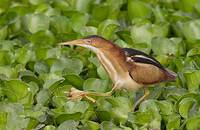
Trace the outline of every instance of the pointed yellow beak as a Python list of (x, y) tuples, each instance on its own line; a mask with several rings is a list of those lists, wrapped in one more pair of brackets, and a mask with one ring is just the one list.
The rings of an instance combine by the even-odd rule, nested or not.
[(64, 45), (84, 45), (85, 43), (86, 42), (82, 39), (77, 39), (79, 40), (74, 40), (61, 43), (59, 45), (63, 46)]

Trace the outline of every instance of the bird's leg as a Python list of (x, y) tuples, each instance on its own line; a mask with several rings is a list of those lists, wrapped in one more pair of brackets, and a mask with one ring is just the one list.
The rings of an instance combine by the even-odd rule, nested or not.
[(115, 84), (111, 91), (105, 93), (97, 92), (86, 92), (79, 90), (75, 88), (71, 88), (70, 92), (68, 94), (69, 98), (68, 96), (68, 100), (76, 100), (84, 98), (84, 97), (94, 103), (97, 101), (93, 98), (89, 96), (111, 96), (112, 94), (112, 93), (116, 87), (116, 86)]
[(133, 111), (135, 111), (135, 110), (142, 101), (148, 96), (149, 96), (150, 92), (147, 88), (144, 88), (144, 95), (136, 102), (134, 106)]

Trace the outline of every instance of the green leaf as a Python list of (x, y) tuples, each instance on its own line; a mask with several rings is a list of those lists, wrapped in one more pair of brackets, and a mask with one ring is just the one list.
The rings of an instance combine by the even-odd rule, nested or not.
[(58, 126), (57, 130), (78, 130), (77, 125), (78, 127), (78, 122), (73, 120), (69, 120), (64, 122)]
[(87, 102), (83, 101), (76, 102), (68, 101), (67, 103), (66, 101), (65, 109), (68, 114), (78, 113), (78, 112), (82, 113), (87, 112), (85, 111), (89, 108), (89, 104)]
[[(22, 115), (22, 114), (24, 111), (24, 106), (23, 108), (22, 104), (18, 103), (9, 103), (1, 102), (0, 105), (0, 113), (2, 113), (3, 112), (7, 114), (5, 116), (4, 114), (0, 116), (1, 118), (5, 118), (3, 119), (4, 121), (2, 122), (6, 121), (4, 125), (5, 125), (6, 130), (16, 130), (25, 129), (27, 127), (29, 120), (30, 119), (25, 119)], [(6, 117), (8, 119), (5, 119)]]
[(187, 118), (188, 118), (190, 114), (189, 115), (190, 110), (194, 104), (195, 102), (195, 100), (191, 98), (185, 98), (182, 100), (181, 101), (179, 104), (179, 112), (182, 117)]
[(169, 25), (166, 23), (156, 24), (144, 23), (140, 24), (142, 23), (138, 24), (137, 24), (131, 27), (131, 37), (132, 37), (134, 42), (140, 44), (144, 43), (148, 45), (148, 49), (145, 50), (147, 50), (151, 48), (151, 42), (154, 37), (166, 37), (168, 35)]
[(35, 33), (39, 31), (45, 31), (49, 29), (49, 25), (50, 21), (48, 17), (43, 14), (29, 14), (31, 15), (27, 15), (25, 18), (25, 24), (27, 27), (27, 28), (31, 33)]
[(111, 98), (107, 99), (109, 103), (111, 103), (112, 106), (111, 111), (108, 112), (111, 114), (111, 117), (120, 122), (124, 122), (126, 121), (128, 117), (128, 113), (131, 112), (132, 108), (132, 106), (128, 98), (122, 97), (118, 97), (114, 98)]
[(200, 129), (200, 124), (199, 126), (200, 122), (200, 117), (198, 114), (198, 116), (191, 118), (187, 121), (186, 126), (187, 130), (195, 130)]
[(52, 125), (49, 125), (45, 126), (44, 130), (56, 130), (56, 127)]
[(11, 57), (8, 51), (0, 50), (0, 62), (1, 60), (0, 65), (7, 65), (11, 63)]
[(178, 3), (178, 7), (182, 10), (186, 12), (193, 12), (194, 10), (195, 5), (197, 4), (198, 0), (180, 0)]
[(192, 48), (194, 49), (189, 50), (187, 54), (187, 57), (197, 56), (200, 55), (200, 48)]
[(43, 89), (39, 91), (36, 96), (37, 103), (40, 104), (44, 105), (48, 103), (50, 96), (50, 94), (48, 90), (47, 89)]
[(77, 75), (81, 73), (83, 68), (83, 64), (81, 60), (74, 58), (70, 59), (65, 59), (65, 67), (63, 71), (63, 75), (64, 75), (68, 74), (66, 75), (75, 74)]
[(102, 92), (106, 92), (108, 86), (108, 82), (105, 80), (98, 79), (94, 78), (90, 78), (86, 80), (85, 80), (83, 85), (83, 89), (86, 91), (91, 91)]
[(18, 49), (16, 53), (16, 58), (17, 62), (21, 63), (22, 64), (26, 64), (30, 59), (31, 61), (31, 59), (34, 55), (32, 51), (31, 50), (27, 50), (27, 47), (23, 47), (23, 48)]
[(200, 79), (200, 71), (198, 70), (192, 70), (184, 72), (184, 74), (183, 74), (185, 78), (187, 84), (187, 88), (188, 88), (190, 92), (194, 92), (199, 91)]
[(180, 52), (180, 54), (184, 54), (184, 45), (181, 38), (169, 38), (171, 39), (165, 38), (155, 38), (153, 39), (152, 40), (152, 49), (154, 53), (154, 54), (159, 55), (178, 55)]
[(199, 25), (200, 27), (199, 21), (200, 21), (198, 18), (197, 20), (193, 20), (186, 22), (178, 22), (179, 25), (181, 30), (183, 33), (185, 37), (188, 41), (193, 42), (195, 40), (199, 40), (200, 38), (200, 32)]
[(108, 19), (104, 21), (99, 24), (98, 29), (98, 35), (102, 36), (107, 39), (111, 39), (113, 36), (113, 35), (117, 30), (119, 26), (119, 23), (117, 21), (109, 19)]
[(106, 18), (108, 15), (108, 8), (109, 10), (108, 6), (100, 4), (96, 4), (98, 5), (94, 5), (92, 11), (92, 15), (91, 13), (93, 20), (94, 18), (97, 22), (102, 21), (105, 19), (106, 19)]
[(99, 76), (101, 79), (105, 79), (105, 80), (109, 78), (107, 73), (105, 69), (104, 70), (103, 66), (101, 66), (97, 68), (97, 72)]
[(67, 17), (61, 16), (54, 16), (56, 17), (52, 17), (51, 20), (51, 25), (50, 23), (52, 30), (56, 33), (64, 33), (71, 32), (72, 29), (71, 28), (69, 25), (69, 19)]
[(0, 40), (3, 40), (7, 38), (8, 34), (8, 27), (6, 26), (4, 27), (0, 27)]
[(93, 130), (99, 130), (100, 126), (99, 124), (93, 121), (87, 121), (86, 124), (87, 128)]
[(8, 114), (5, 112), (0, 112), (0, 129), (3, 129), (1, 130), (6, 129), (6, 125), (7, 119)]
[(84, 13), (76, 12), (78, 13), (74, 13), (72, 16), (71, 22), (71, 26), (75, 32), (80, 32), (84, 26), (85, 26), (88, 21), (89, 16), (86, 14), (82, 14)]
[(180, 122), (181, 124), (180, 120), (180, 116), (175, 114), (173, 114), (168, 117), (167, 125), (166, 126), (167, 130), (175, 129), (179, 129), (180, 127)]
[(40, 62), (36, 62), (34, 66), (35, 73), (36, 71), (38, 74), (47, 73), (50, 71), (49, 67), (45, 62), (41, 61), (42, 62), (38, 61)]
[(147, 6), (149, 5), (141, 1), (137, 0), (128, 0), (128, 15), (130, 19), (139, 18), (150, 18), (151, 14), (151, 10), (149, 6)]
[(75, 75), (66, 75), (64, 76), (67, 82), (73, 86), (79, 89), (82, 89), (83, 87), (84, 80), (79, 76)]
[(165, 101), (159, 101), (157, 102), (159, 106), (161, 114), (166, 115), (171, 115), (173, 112), (173, 104), (171, 102), (167, 101), (163, 100)]
[(35, 33), (32, 35), (31, 34), (30, 41), (34, 44), (36, 45), (34, 46), (41, 47), (49, 47), (49, 46), (54, 44), (55, 40), (55, 38), (53, 34), (48, 30), (44, 31), (39, 31)]
[(112, 122), (105, 121), (101, 123), (100, 128), (103, 130), (124, 130), (118, 127)]
[(16, 102), (25, 97), (28, 93), (29, 86), (23, 82), (18, 80), (10, 80), (5, 82), (5, 86), (4, 90), (5, 94), (8, 98), (10, 101), (15, 102)]

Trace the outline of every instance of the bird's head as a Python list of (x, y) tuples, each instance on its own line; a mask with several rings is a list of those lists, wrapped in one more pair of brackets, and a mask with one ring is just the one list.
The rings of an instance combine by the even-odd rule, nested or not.
[(63, 46), (68, 45), (73, 45), (80, 46), (91, 49), (93, 51), (97, 51), (97, 50), (105, 48), (109, 46), (109, 41), (108, 41), (105, 39), (99, 36), (95, 35), (93, 35), (83, 38), (75, 40), (64, 42), (59, 44), (61, 45), (65, 45)]

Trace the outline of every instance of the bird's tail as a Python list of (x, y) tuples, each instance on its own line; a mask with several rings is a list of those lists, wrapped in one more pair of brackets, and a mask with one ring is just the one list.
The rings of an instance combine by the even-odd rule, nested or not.
[(167, 82), (168, 81), (175, 81), (177, 76), (178, 75), (174, 72), (168, 69), (166, 69)]

